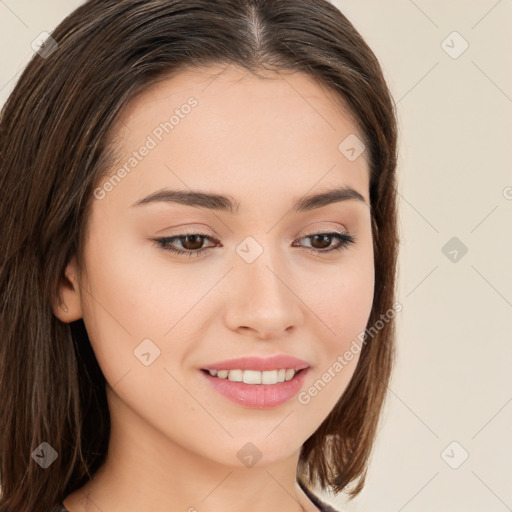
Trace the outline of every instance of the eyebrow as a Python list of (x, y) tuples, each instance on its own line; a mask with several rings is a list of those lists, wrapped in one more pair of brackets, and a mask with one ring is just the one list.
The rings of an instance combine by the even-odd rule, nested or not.
[[(130, 207), (136, 207), (161, 202), (172, 204), (180, 204), (194, 207), (228, 212), (233, 213), (238, 213), (240, 203), (235, 201), (231, 196), (227, 196), (191, 190), (179, 190), (161, 189), (133, 203)], [(357, 191), (350, 187), (341, 187), (320, 193), (303, 196), (296, 200), (292, 206), (292, 211), (297, 213), (308, 211), (342, 201), (355, 200), (363, 203), (371, 208), (367, 203), (364, 197)]]

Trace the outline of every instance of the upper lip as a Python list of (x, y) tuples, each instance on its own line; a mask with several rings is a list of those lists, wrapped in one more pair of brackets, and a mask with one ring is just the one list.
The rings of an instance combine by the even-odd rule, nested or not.
[(293, 369), (297, 371), (301, 369), (308, 368), (310, 365), (306, 362), (297, 358), (286, 355), (277, 355), (270, 357), (243, 357), (234, 359), (219, 361), (215, 363), (202, 367), (202, 369), (209, 370), (229, 370), (238, 369), (245, 370), (266, 371), (278, 369)]

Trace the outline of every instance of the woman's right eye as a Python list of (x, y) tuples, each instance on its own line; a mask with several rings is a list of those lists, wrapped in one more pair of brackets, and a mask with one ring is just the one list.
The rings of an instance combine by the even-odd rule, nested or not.
[[(185, 254), (189, 256), (198, 256), (206, 252), (208, 248), (194, 247), (195, 246), (201, 246), (203, 243), (203, 239), (213, 240), (218, 243), (219, 241), (205, 234), (195, 233), (188, 234), (182, 234), (169, 237), (159, 238), (153, 239), (156, 243), (157, 246), (167, 251), (180, 255)], [(171, 245), (177, 241), (180, 241), (183, 248), (182, 250)], [(184, 244), (188, 245), (192, 245), (192, 247), (183, 247)]]

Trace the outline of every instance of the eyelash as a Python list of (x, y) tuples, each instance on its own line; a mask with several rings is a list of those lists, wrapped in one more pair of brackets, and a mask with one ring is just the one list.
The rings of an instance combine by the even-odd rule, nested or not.
[[(197, 257), (204, 253), (209, 249), (214, 247), (209, 247), (196, 250), (187, 250), (172, 248), (169, 244), (173, 241), (183, 239), (189, 236), (201, 237), (218, 243), (219, 241), (203, 233), (187, 233), (178, 235), (170, 237), (152, 239), (157, 247), (178, 255), (186, 255), (189, 257)], [(315, 236), (324, 235), (335, 238), (339, 241), (339, 245), (329, 249), (318, 249), (305, 247), (308, 251), (317, 254), (323, 254), (348, 248), (349, 245), (355, 243), (355, 237), (345, 232), (320, 232), (307, 235), (297, 240), (301, 240), (307, 238), (312, 238)]]

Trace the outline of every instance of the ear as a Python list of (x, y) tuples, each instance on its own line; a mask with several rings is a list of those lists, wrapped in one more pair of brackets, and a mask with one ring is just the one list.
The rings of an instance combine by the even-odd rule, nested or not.
[(82, 318), (82, 308), (79, 284), (77, 278), (77, 268), (76, 259), (74, 256), (67, 266), (58, 288), (58, 295), (55, 299), (52, 308), (55, 316), (65, 323), (69, 323)]

